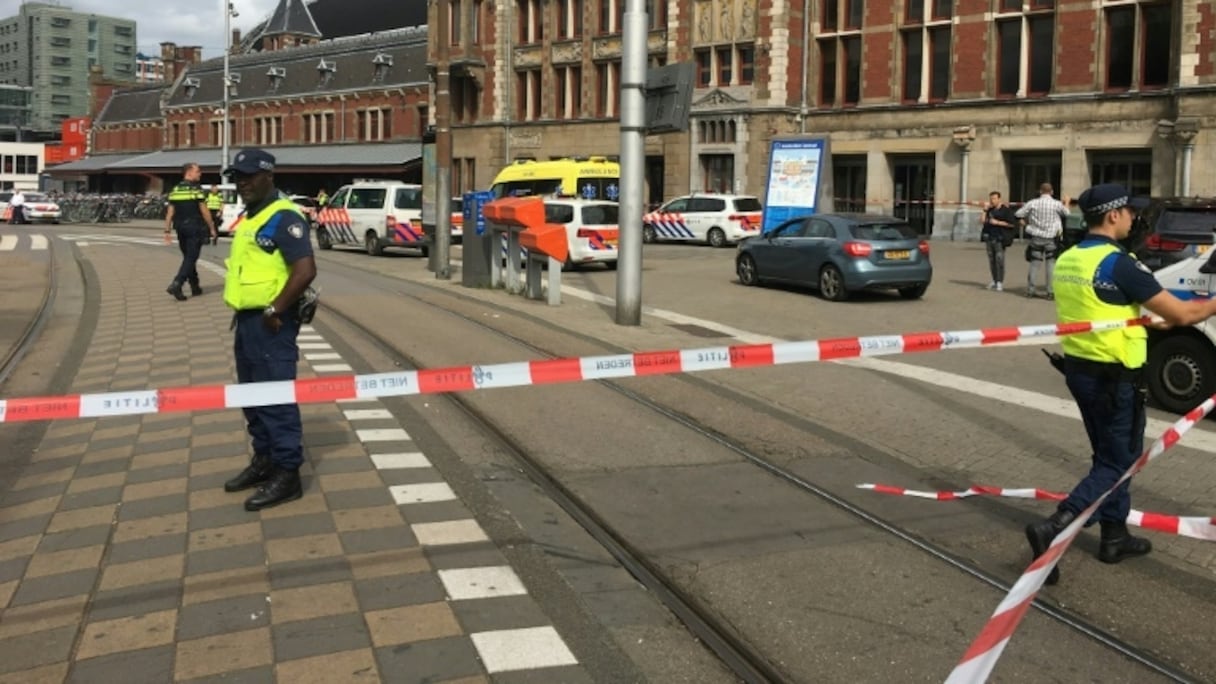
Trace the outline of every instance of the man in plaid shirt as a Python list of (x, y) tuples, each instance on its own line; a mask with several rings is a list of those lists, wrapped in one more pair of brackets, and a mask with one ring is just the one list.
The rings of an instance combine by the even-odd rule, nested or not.
[(1058, 250), (1058, 241), (1063, 235), (1063, 219), (1069, 216), (1067, 195), (1060, 201), (1053, 197), (1053, 186), (1049, 183), (1043, 183), (1040, 187), (1040, 196), (1025, 203), (1016, 213), (1016, 217), (1026, 222), (1026, 234), (1031, 238), (1027, 248), (1027, 258), (1029, 262), (1026, 297), (1036, 297), (1035, 282), (1039, 262), (1045, 263), (1046, 278), (1045, 282), (1046, 298), (1050, 300), (1054, 299), (1052, 285), (1055, 260)]

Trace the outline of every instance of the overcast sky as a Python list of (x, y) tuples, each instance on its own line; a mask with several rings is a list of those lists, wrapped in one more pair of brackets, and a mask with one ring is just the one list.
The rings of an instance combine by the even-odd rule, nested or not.
[[(205, 59), (221, 55), (224, 45), (223, 0), (39, 0), (51, 4), (59, 4), (76, 11), (133, 19), (137, 22), (138, 51), (159, 55), (159, 43), (168, 41), (183, 45), (202, 45)], [(232, 27), (246, 33), (274, 10), (279, 0), (232, 0), (239, 16), (232, 20)], [(17, 14), (22, 0), (0, 0), (0, 18)]]

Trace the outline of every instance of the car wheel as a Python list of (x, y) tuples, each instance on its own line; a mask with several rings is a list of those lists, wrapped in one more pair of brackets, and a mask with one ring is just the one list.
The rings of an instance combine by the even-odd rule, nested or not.
[(707, 236), (708, 244), (713, 247), (718, 248), (725, 246), (727, 243), (726, 235), (722, 229), (715, 227), (709, 230)]
[(328, 250), (332, 249), (333, 245), (327, 230), (323, 228), (319, 228), (316, 233), (319, 248), (323, 250)]
[(380, 244), (378, 236), (374, 232), (370, 231), (365, 235), (365, 246), (367, 254), (371, 256), (379, 256), (383, 254), (383, 248)]
[(838, 267), (833, 264), (828, 264), (821, 270), (819, 278), (819, 288), (823, 297), (831, 301), (843, 301), (847, 299), (848, 293), (845, 287), (843, 275)]
[(656, 242), (657, 238), (655, 230), (651, 225), (648, 224), (643, 226), (642, 233), (642, 237), (644, 244), (651, 244)]
[(753, 286), (759, 284), (759, 277), (757, 265), (753, 257), (748, 254), (743, 254), (738, 259), (736, 268), (738, 277), (740, 284), (747, 286)]
[(921, 283), (916, 285), (898, 289), (899, 295), (905, 299), (913, 300), (921, 298), (927, 290), (929, 283)]
[(1176, 414), (1184, 414), (1216, 392), (1216, 367), (1211, 342), (1185, 333), (1151, 340), (1150, 351), (1147, 361), (1147, 382), (1150, 393), (1161, 408)]

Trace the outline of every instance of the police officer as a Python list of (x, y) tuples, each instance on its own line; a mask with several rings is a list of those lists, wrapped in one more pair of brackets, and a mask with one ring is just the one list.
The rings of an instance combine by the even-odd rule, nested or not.
[(223, 224), (222, 214), (223, 208), (223, 197), (216, 186), (212, 185), (206, 199), (206, 204), (207, 208), (211, 214), (213, 226), (218, 230)]
[[(293, 203), (275, 189), (273, 173), (276, 158), (261, 149), (249, 148), (239, 151), (225, 174), (232, 176), (245, 207), (234, 226), (232, 246), (224, 288), (224, 300), (234, 311), (235, 340), (234, 353), (239, 383), (295, 380), (297, 371), (298, 349), (296, 341), (300, 325), (295, 307), (317, 273), (310, 241), (308, 222)], [(297, 404), (244, 408), (254, 454), (248, 467), (224, 484), (225, 491), (234, 492), (257, 486), (256, 492), (245, 501), (245, 510), (254, 511), (300, 498), (303, 493), (298, 471), (303, 461), (301, 415)]]
[(171, 231), (175, 230), (183, 258), (177, 274), (166, 291), (180, 301), (188, 299), (182, 290), (183, 283), (189, 282), (192, 296), (202, 295), (196, 264), (208, 235), (215, 241), (218, 235), (205, 201), (206, 197), (199, 184), (201, 169), (197, 163), (188, 163), (183, 166), (183, 180), (171, 190), (168, 197), (169, 205), (166, 215), (165, 233), (167, 242)]
[(316, 197), (316, 200), (319, 208), (323, 208), (328, 205), (329, 198), (326, 191), (323, 187)]
[[(1048, 519), (1028, 525), (1025, 532), (1035, 558), (1044, 553), (1058, 534), (1120, 478), (1142, 453), (1145, 421), (1142, 368), (1147, 355), (1147, 330), (1139, 326), (1107, 331), (1065, 336), (1060, 340), (1064, 353), (1057, 363), (1078, 406), (1092, 449), (1092, 468)], [(1059, 255), (1053, 280), (1058, 322), (1136, 319), (1141, 316), (1141, 305), (1164, 320), (1153, 325), (1160, 328), (1198, 323), (1216, 313), (1216, 299), (1181, 301), (1162, 288), (1150, 271), (1118, 243), (1128, 237), (1137, 211), (1148, 201), (1131, 197), (1123, 185), (1101, 184), (1084, 191), (1078, 201), (1088, 232), (1079, 244)], [(1130, 510), (1129, 482), (1125, 482), (1104, 501), (1087, 524), (1097, 521), (1102, 529), (1097, 558), (1106, 564), (1151, 552), (1151, 541), (1130, 535), (1125, 522)], [(1060, 574), (1054, 568), (1045, 583), (1056, 584)]]

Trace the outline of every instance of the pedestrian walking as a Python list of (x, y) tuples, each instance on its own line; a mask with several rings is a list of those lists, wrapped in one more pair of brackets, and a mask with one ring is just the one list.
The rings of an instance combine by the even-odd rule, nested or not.
[(1017, 220), (1012, 209), (1003, 200), (1000, 192), (992, 190), (982, 216), (982, 227), (981, 238), (985, 243), (988, 262), (992, 279), (987, 287), (991, 290), (1003, 291), (1003, 281), (1005, 274), (1005, 250), (1012, 245)]
[[(1142, 369), (1146, 360), (1148, 331), (1142, 326), (1066, 336), (1060, 340), (1064, 355), (1054, 355), (1051, 363), (1064, 373), (1068, 389), (1077, 403), (1092, 450), (1090, 470), (1049, 518), (1026, 526), (1025, 533), (1035, 558), (1046, 552), (1054, 538), (1080, 514), (1116, 483), (1143, 452), (1146, 395)], [(1119, 244), (1129, 235), (1137, 210), (1147, 205), (1147, 200), (1131, 197), (1124, 186), (1104, 183), (1086, 190), (1078, 200), (1088, 232), (1082, 241), (1061, 255), (1054, 276), (1058, 323), (1138, 319), (1142, 306), (1164, 320), (1154, 326), (1160, 328), (1199, 323), (1216, 313), (1216, 299), (1181, 301), (1161, 286), (1150, 271)], [(1130, 535), (1126, 523), (1130, 508), (1130, 481), (1122, 484), (1106, 499), (1086, 524), (1100, 523), (1101, 535), (1097, 556), (1102, 563), (1114, 563), (1151, 552), (1151, 541)], [(1056, 584), (1060, 574), (1054, 568), (1045, 583)]]
[(212, 224), (215, 228), (217, 232), (223, 225), (223, 196), (216, 185), (212, 185), (206, 199), (206, 206), (212, 217)]
[[(232, 246), (224, 289), (224, 300), (234, 311), (234, 356), (239, 383), (295, 380), (297, 373), (298, 352), (297, 339), (301, 323), (299, 305), (317, 271), (309, 236), (309, 223), (294, 204), (275, 188), (273, 173), (276, 158), (262, 149), (250, 148), (239, 151), (225, 174), (233, 177), (245, 207), (234, 226)], [(225, 491), (234, 492), (257, 486), (257, 491), (244, 502), (245, 510), (253, 511), (301, 498), (302, 487), (298, 471), (303, 462), (301, 415), (297, 404), (243, 408), (254, 454), (248, 467), (224, 484)]]
[(199, 184), (201, 169), (197, 163), (188, 163), (183, 166), (183, 180), (170, 191), (168, 197), (169, 207), (166, 214), (165, 233), (167, 242), (171, 232), (175, 231), (182, 256), (182, 260), (177, 273), (166, 291), (179, 301), (188, 299), (182, 289), (185, 283), (189, 283), (192, 296), (200, 296), (202, 291), (196, 266), (202, 247), (208, 236), (215, 240), (218, 234), (206, 204), (206, 196)]
[(1069, 215), (1068, 204), (1070, 199), (1065, 195), (1062, 202), (1053, 197), (1054, 190), (1050, 183), (1043, 183), (1040, 187), (1040, 196), (1027, 202), (1015, 212), (1016, 218), (1026, 220), (1026, 234), (1030, 236), (1026, 252), (1026, 258), (1029, 263), (1026, 297), (1036, 297), (1035, 284), (1039, 263), (1045, 264), (1045, 290), (1047, 299), (1054, 299), (1053, 284), (1053, 272), (1063, 230), (1063, 219)]
[(13, 192), (9, 201), (10, 213), (10, 224), (18, 225), (29, 223), (25, 213), (25, 196), (22, 190), (18, 189)]

